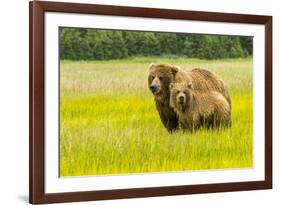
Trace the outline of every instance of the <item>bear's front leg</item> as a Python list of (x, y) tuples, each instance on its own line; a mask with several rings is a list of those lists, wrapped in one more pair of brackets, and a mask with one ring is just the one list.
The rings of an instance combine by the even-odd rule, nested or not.
[(163, 124), (168, 131), (169, 132), (171, 133), (177, 129), (179, 124), (178, 122), (178, 118), (175, 113), (171, 113), (159, 112), (159, 115)]
[(188, 129), (192, 132), (196, 131), (200, 126), (200, 116), (196, 114), (192, 114), (188, 117), (187, 121)]

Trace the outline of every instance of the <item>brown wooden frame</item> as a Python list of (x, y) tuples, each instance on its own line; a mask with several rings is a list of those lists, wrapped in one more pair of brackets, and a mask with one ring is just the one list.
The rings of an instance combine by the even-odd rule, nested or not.
[[(205, 193), (233, 191), (247, 190), (268, 189), (272, 188), (272, 16), (248, 15), (206, 12), (145, 8), (111, 6), (87, 4), (66, 3), (35, 1), (30, 3), (29, 7), (30, 33), (29, 37), (30, 47), (30, 60), (29, 83), (30, 88), (29, 109), (29, 130), (30, 134), (29, 145), (29, 201), (34, 204), (45, 203), (66, 202), (96, 200), (114, 199), (144, 197), (175, 195)], [(46, 194), (44, 190), (44, 102), (45, 95), (44, 88), (44, 13), (48, 11), (53, 12), (82, 13), (87, 14), (97, 14), (119, 16), (160, 18), (165, 19), (176, 19), (220, 22), (258, 24), (265, 26), (265, 146), (265, 181), (260, 181), (227, 183), (196, 185), (174, 186), (129, 189), (92, 191), (64, 193), (60, 193)]]

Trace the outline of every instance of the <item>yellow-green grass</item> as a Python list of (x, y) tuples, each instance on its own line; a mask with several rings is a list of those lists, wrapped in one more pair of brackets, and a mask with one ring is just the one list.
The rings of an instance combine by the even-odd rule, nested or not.
[[(60, 70), (60, 176), (74, 176), (154, 172), (219, 169), (234, 168), (248, 168), (253, 166), (253, 152), (252, 85), (252, 59), (220, 60), (213, 61), (179, 58), (175, 59), (161, 58), (138, 58), (126, 60), (100, 61), (61, 61)], [(207, 68), (222, 77), (229, 89), (232, 100), (232, 127), (227, 129), (202, 129), (194, 133), (179, 131), (169, 134), (160, 121), (154, 102), (152, 94), (149, 92), (147, 84), (148, 66), (151, 62), (156, 62), (176, 64), (183, 68), (190, 69), (197, 67)]]

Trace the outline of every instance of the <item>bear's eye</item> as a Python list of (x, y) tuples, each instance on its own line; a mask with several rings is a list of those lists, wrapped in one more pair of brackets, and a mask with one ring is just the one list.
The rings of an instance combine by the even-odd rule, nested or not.
[(159, 76), (159, 80), (162, 80), (164, 78), (161, 76)]
[(186, 91), (183, 91), (184, 94), (186, 94)]
[(179, 92), (181, 91), (177, 91), (177, 94), (181, 93)]
[(151, 76), (152, 81), (155, 77), (156, 76)]

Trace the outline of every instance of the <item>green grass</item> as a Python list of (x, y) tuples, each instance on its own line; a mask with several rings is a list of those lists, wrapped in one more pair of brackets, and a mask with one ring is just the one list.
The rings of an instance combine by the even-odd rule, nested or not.
[[(180, 58), (175, 59), (161, 58), (138, 58), (126, 60), (96, 61), (61, 61), (60, 136), (60, 176), (99, 175), (170, 171), (197, 170), (235, 168), (248, 168), (253, 166), (253, 141), (252, 74), (252, 59), (220, 60), (211, 61)], [(147, 87), (148, 65), (152, 62), (158, 62), (175, 64), (187, 69), (198, 67), (206, 68), (216, 73), (222, 77), (229, 89), (233, 101), (232, 118), (232, 127), (228, 129), (222, 129), (210, 130), (202, 129), (195, 133), (191, 133), (179, 131), (170, 135), (161, 123), (155, 107), (153, 97)]]

